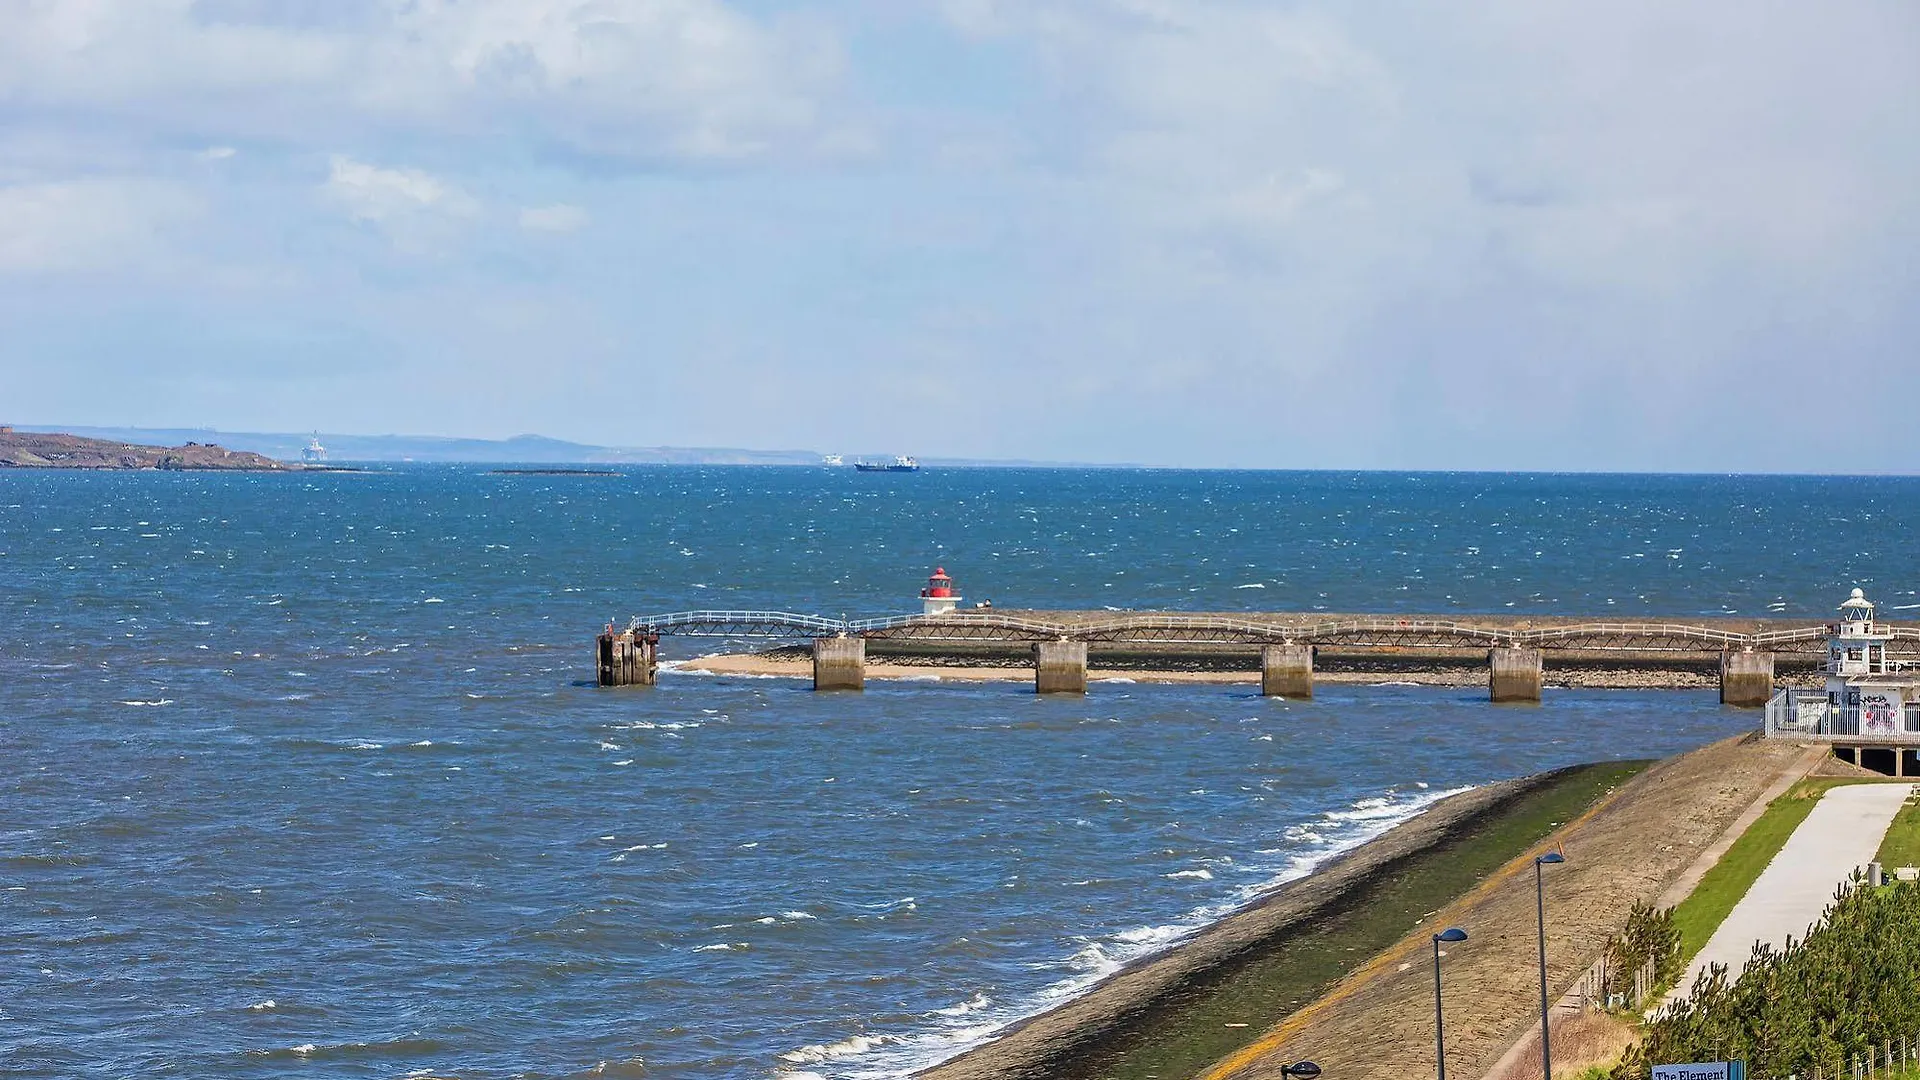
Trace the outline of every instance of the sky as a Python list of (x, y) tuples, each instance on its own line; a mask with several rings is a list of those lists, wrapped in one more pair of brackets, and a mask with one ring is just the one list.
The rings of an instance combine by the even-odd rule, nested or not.
[(730, 446), (1235, 467), (1920, 472), (1920, 7), (1911, 0), (1273, 3), (1184, 0), (0, 0), (0, 422), (505, 437), (530, 432), (604, 445)]

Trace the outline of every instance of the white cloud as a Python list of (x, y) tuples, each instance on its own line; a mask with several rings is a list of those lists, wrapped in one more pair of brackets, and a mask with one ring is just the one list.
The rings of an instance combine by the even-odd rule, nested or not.
[(225, 160), (234, 157), (237, 152), (235, 148), (228, 146), (211, 146), (199, 152), (197, 156), (204, 160), (213, 161)]
[(588, 222), (589, 216), (583, 208), (569, 204), (555, 204), (547, 206), (523, 208), (519, 215), (519, 223), (522, 228), (532, 231), (567, 233), (577, 231)]
[(459, 225), (479, 214), (480, 202), (459, 188), (419, 169), (384, 168), (336, 154), (330, 161), (330, 173), (322, 188), (325, 199), (346, 213), (350, 219), (377, 227), (388, 235), (399, 248), (417, 253), (444, 246), (455, 234)]
[(283, 139), (289, 130), (342, 132), (364, 123), (439, 137), (524, 137), (569, 143), (581, 151), (629, 157), (741, 158), (817, 142), (822, 124), (819, 102), (839, 72), (838, 51), (830, 37), (803, 20), (761, 21), (719, 0), (385, 0), (303, 8), (306, 20), (285, 19), (279, 5), (233, 0), (69, 0), (59, 3), (8, 4), (0, 47), (0, 101), (56, 106), (155, 127), (205, 131), (210, 125)]
[(122, 178), (96, 178), (0, 186), (0, 272), (40, 276), (86, 272), (123, 273), (153, 269), (166, 259), (169, 233), (199, 216), (199, 200), (177, 187), (163, 182)]

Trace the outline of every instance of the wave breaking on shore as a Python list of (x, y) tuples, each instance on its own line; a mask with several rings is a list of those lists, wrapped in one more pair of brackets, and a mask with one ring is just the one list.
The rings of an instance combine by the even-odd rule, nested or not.
[[(996, 1039), (1010, 1027), (1080, 997), (1127, 966), (1168, 951), (1281, 886), (1305, 878), (1329, 862), (1366, 845), (1448, 797), (1473, 789), (1470, 785), (1435, 791), (1420, 784), (1391, 788), (1286, 828), (1283, 844), (1257, 852), (1278, 857), (1271, 863), (1232, 868), (1236, 874), (1254, 875), (1257, 879), (1234, 887), (1220, 898), (1193, 908), (1172, 922), (1144, 925), (1081, 941), (1079, 950), (1049, 965), (1067, 974), (1037, 991), (1001, 1003), (984, 991), (959, 1004), (924, 1014), (916, 1028), (898, 1032), (862, 1032), (833, 1043), (796, 1048), (781, 1055), (783, 1080), (892, 1080), (933, 1067)], [(1216, 876), (1185, 869), (1164, 875), (1209, 882)]]

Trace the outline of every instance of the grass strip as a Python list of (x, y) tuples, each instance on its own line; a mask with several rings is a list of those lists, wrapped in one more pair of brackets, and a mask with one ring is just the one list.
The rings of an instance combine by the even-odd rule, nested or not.
[(1875, 859), (1889, 870), (1900, 867), (1920, 866), (1920, 797), (1909, 799), (1897, 814), (1884, 837)]
[[(1704, 876), (1690, 895), (1675, 908), (1674, 921), (1681, 934), (1680, 948), (1682, 969), (1689, 964), (1824, 795), (1836, 786), (1876, 782), (1869, 778), (1845, 777), (1820, 777), (1801, 780), (1776, 799)], [(1920, 812), (1916, 812), (1910, 828), (1916, 854), (1920, 852)], [(1916, 810), (1910, 803), (1901, 816)]]
[(1140, 1028), (1058, 1074), (1061, 1080), (1163, 1080), (1192, 1076), (1258, 1037), (1270, 1026), (1317, 998), (1347, 973), (1399, 941), (1427, 917), (1460, 896), (1652, 763), (1645, 760), (1584, 765), (1482, 817), (1467, 834), (1423, 850), (1361, 889), (1336, 911), (1290, 933), (1285, 941), (1239, 963), (1162, 1007)]

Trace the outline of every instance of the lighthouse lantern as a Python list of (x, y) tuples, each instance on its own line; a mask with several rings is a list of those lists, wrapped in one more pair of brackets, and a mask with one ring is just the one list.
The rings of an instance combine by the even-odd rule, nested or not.
[(929, 616), (942, 614), (953, 611), (961, 601), (953, 581), (942, 568), (937, 568), (928, 580), (928, 584), (920, 593), (923, 604), (923, 614)]

